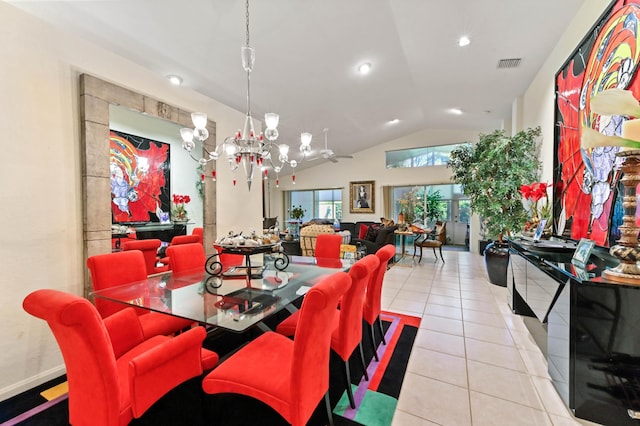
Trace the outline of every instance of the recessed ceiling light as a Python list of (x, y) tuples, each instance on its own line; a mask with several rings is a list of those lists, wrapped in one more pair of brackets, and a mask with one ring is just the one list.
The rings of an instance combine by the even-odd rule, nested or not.
[(181, 85), (183, 80), (182, 79), (181, 77), (174, 75), (170, 75), (166, 77), (168, 78), (168, 80), (174, 85)]
[(470, 44), (470, 40), (468, 36), (461, 36), (458, 41), (458, 44), (461, 48)]
[(464, 112), (461, 109), (457, 108), (450, 108), (449, 111), (451, 114), (460, 115)]
[(358, 71), (362, 74), (368, 74), (370, 71), (372, 66), (371, 63), (363, 63), (358, 67)]
[(400, 120), (398, 118), (394, 118), (396, 119), (393, 119), (389, 121), (388, 120), (388, 124), (393, 125), (399, 123)]

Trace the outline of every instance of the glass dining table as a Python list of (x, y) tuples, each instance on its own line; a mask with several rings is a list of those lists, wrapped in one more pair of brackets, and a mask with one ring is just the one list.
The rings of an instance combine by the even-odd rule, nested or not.
[(292, 303), (303, 296), (314, 284), (339, 271), (347, 271), (356, 260), (350, 259), (320, 259), (311, 257), (291, 256), (289, 264), (284, 271), (276, 269), (274, 265), (277, 255), (263, 254), (262, 265), (254, 259), (251, 268), (258, 268), (259, 274), (248, 274), (240, 267), (231, 268), (221, 275), (211, 275), (205, 272), (183, 273), (177, 276), (169, 273), (149, 277), (145, 280), (104, 289), (89, 293), (95, 298), (100, 298), (192, 320), (201, 324), (212, 326), (235, 332), (244, 332), (255, 325), (264, 331), (269, 329), (262, 321), (283, 309), (296, 310)]

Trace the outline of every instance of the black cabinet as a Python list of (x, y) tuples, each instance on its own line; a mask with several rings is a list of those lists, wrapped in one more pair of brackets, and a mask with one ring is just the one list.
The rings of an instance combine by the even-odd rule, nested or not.
[(548, 362), (548, 370), (556, 389), (563, 400), (573, 411), (576, 417), (607, 425), (636, 425), (639, 421), (632, 418), (640, 415), (640, 286), (608, 282), (600, 276), (603, 270), (616, 264), (604, 248), (595, 248), (586, 271), (571, 265), (572, 250), (545, 250), (526, 241), (512, 241), (509, 281), (509, 304), (514, 312), (535, 318), (546, 332), (545, 354)]
[(168, 224), (152, 223), (134, 226), (137, 239), (159, 239), (164, 242), (170, 243), (173, 237), (179, 235), (187, 235), (187, 223), (172, 223)]

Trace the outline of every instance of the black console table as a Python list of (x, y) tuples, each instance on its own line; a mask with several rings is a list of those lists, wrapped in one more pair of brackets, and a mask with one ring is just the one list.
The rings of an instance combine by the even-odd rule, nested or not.
[(605, 248), (595, 247), (586, 269), (577, 268), (570, 262), (576, 245), (572, 241), (535, 244), (526, 240), (514, 240), (510, 242), (511, 257), (508, 278), (508, 301), (513, 312), (530, 317), (526, 324), (537, 323), (544, 334), (539, 344), (547, 357), (549, 373), (555, 387), (567, 406), (572, 409), (576, 417), (607, 425), (639, 425), (640, 414), (640, 286), (609, 282), (600, 275), (604, 270), (617, 264)]
[(159, 239), (164, 242), (170, 242), (174, 236), (187, 234), (187, 223), (170, 223), (166, 224), (154, 223), (135, 225), (136, 237), (139, 239)]

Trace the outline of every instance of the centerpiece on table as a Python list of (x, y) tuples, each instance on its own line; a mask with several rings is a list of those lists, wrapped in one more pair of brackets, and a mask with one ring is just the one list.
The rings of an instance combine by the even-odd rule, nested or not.
[(185, 206), (191, 201), (190, 195), (183, 195), (173, 194), (173, 203), (172, 207), (171, 212), (172, 221), (180, 223), (186, 223), (189, 219), (187, 215), (187, 211)]

